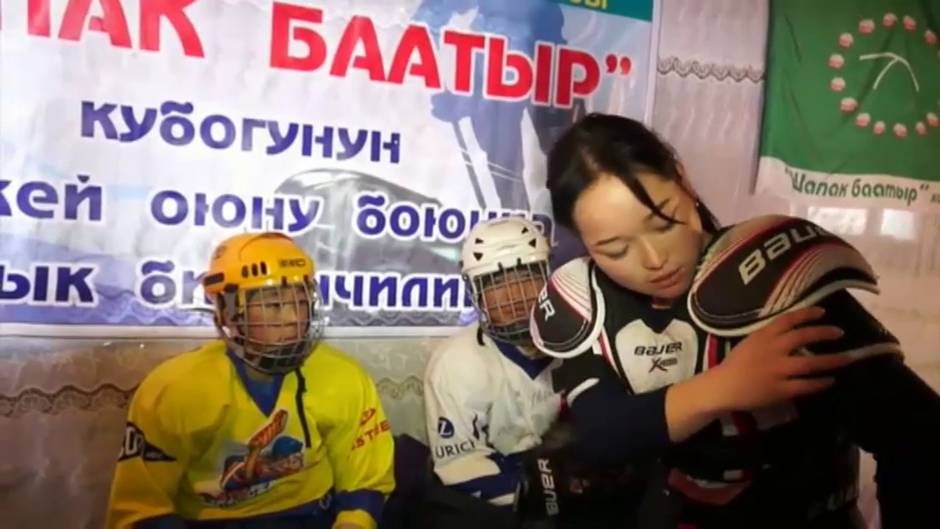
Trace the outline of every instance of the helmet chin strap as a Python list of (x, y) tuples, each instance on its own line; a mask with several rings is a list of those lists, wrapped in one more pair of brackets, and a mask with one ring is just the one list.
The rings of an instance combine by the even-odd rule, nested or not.
[(491, 327), (486, 333), (491, 339), (505, 343), (510, 344), (520, 351), (523, 355), (529, 358), (536, 358), (541, 356), (541, 352), (534, 346), (531, 336), (528, 332), (518, 335), (515, 339), (506, 335), (501, 335), (497, 332), (493, 332), (493, 328)]
[(536, 358), (542, 356), (542, 353), (530, 342), (525, 345), (517, 345), (518, 350), (525, 356), (529, 358)]
[(248, 377), (254, 380), (262, 382), (270, 382), (274, 379), (274, 375), (260, 370), (250, 363), (245, 361), (241, 358), (237, 359), (248, 369), (244, 370)]

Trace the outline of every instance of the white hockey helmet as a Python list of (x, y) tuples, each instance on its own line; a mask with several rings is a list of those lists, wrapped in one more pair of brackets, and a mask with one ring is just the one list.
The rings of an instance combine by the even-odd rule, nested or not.
[(477, 224), (468, 235), (462, 248), (461, 261), (462, 272), (473, 303), (479, 312), (481, 329), (495, 339), (519, 345), (528, 345), (531, 341), (529, 330), (529, 314), (548, 276), (549, 242), (534, 223), (521, 217), (508, 217)]

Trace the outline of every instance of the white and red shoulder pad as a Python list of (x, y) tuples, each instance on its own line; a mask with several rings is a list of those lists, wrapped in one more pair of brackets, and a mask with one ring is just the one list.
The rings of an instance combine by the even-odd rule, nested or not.
[(888, 352), (900, 353), (897, 340), (846, 291), (855, 288), (878, 294), (877, 279), (868, 261), (849, 243), (808, 220), (785, 216), (763, 216), (736, 225), (718, 234), (702, 257), (688, 297), (689, 312), (695, 323), (712, 334), (728, 337), (745, 336), (765, 326), (776, 316), (813, 305), (824, 306), (828, 311), (821, 324), (838, 325), (846, 331), (846, 338), (810, 348), (817, 354), (852, 351), (864, 356)]
[(530, 316), (530, 328), (534, 345), (546, 355), (557, 358), (572, 358), (591, 349), (601, 333), (605, 316), (605, 308), (603, 296), (599, 294), (593, 270), (594, 264), (585, 256), (568, 262), (553, 272), (539, 296), (538, 301)]

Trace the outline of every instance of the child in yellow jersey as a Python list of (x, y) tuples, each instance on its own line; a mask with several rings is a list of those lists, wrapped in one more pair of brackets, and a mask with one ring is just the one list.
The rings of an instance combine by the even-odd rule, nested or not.
[(375, 529), (386, 498), (393, 488), (393, 439), (373, 382), (357, 363), (319, 340), (323, 325), (316, 313), (317, 292), (312, 261), (289, 237), (275, 233), (241, 234), (222, 242), (214, 252), (203, 284), (215, 307), (215, 321), (222, 338), (163, 363), (144, 379), (131, 402), (124, 441), (112, 486), (108, 512), (108, 528), (236, 528)]

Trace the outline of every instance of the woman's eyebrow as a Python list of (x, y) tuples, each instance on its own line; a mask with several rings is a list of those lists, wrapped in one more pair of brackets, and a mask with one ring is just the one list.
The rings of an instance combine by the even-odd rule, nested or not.
[(656, 211), (662, 212), (664, 208), (673, 198), (667, 198), (656, 205), (655, 210), (651, 210), (649, 214), (645, 217), (644, 221), (647, 221), (659, 216)]

